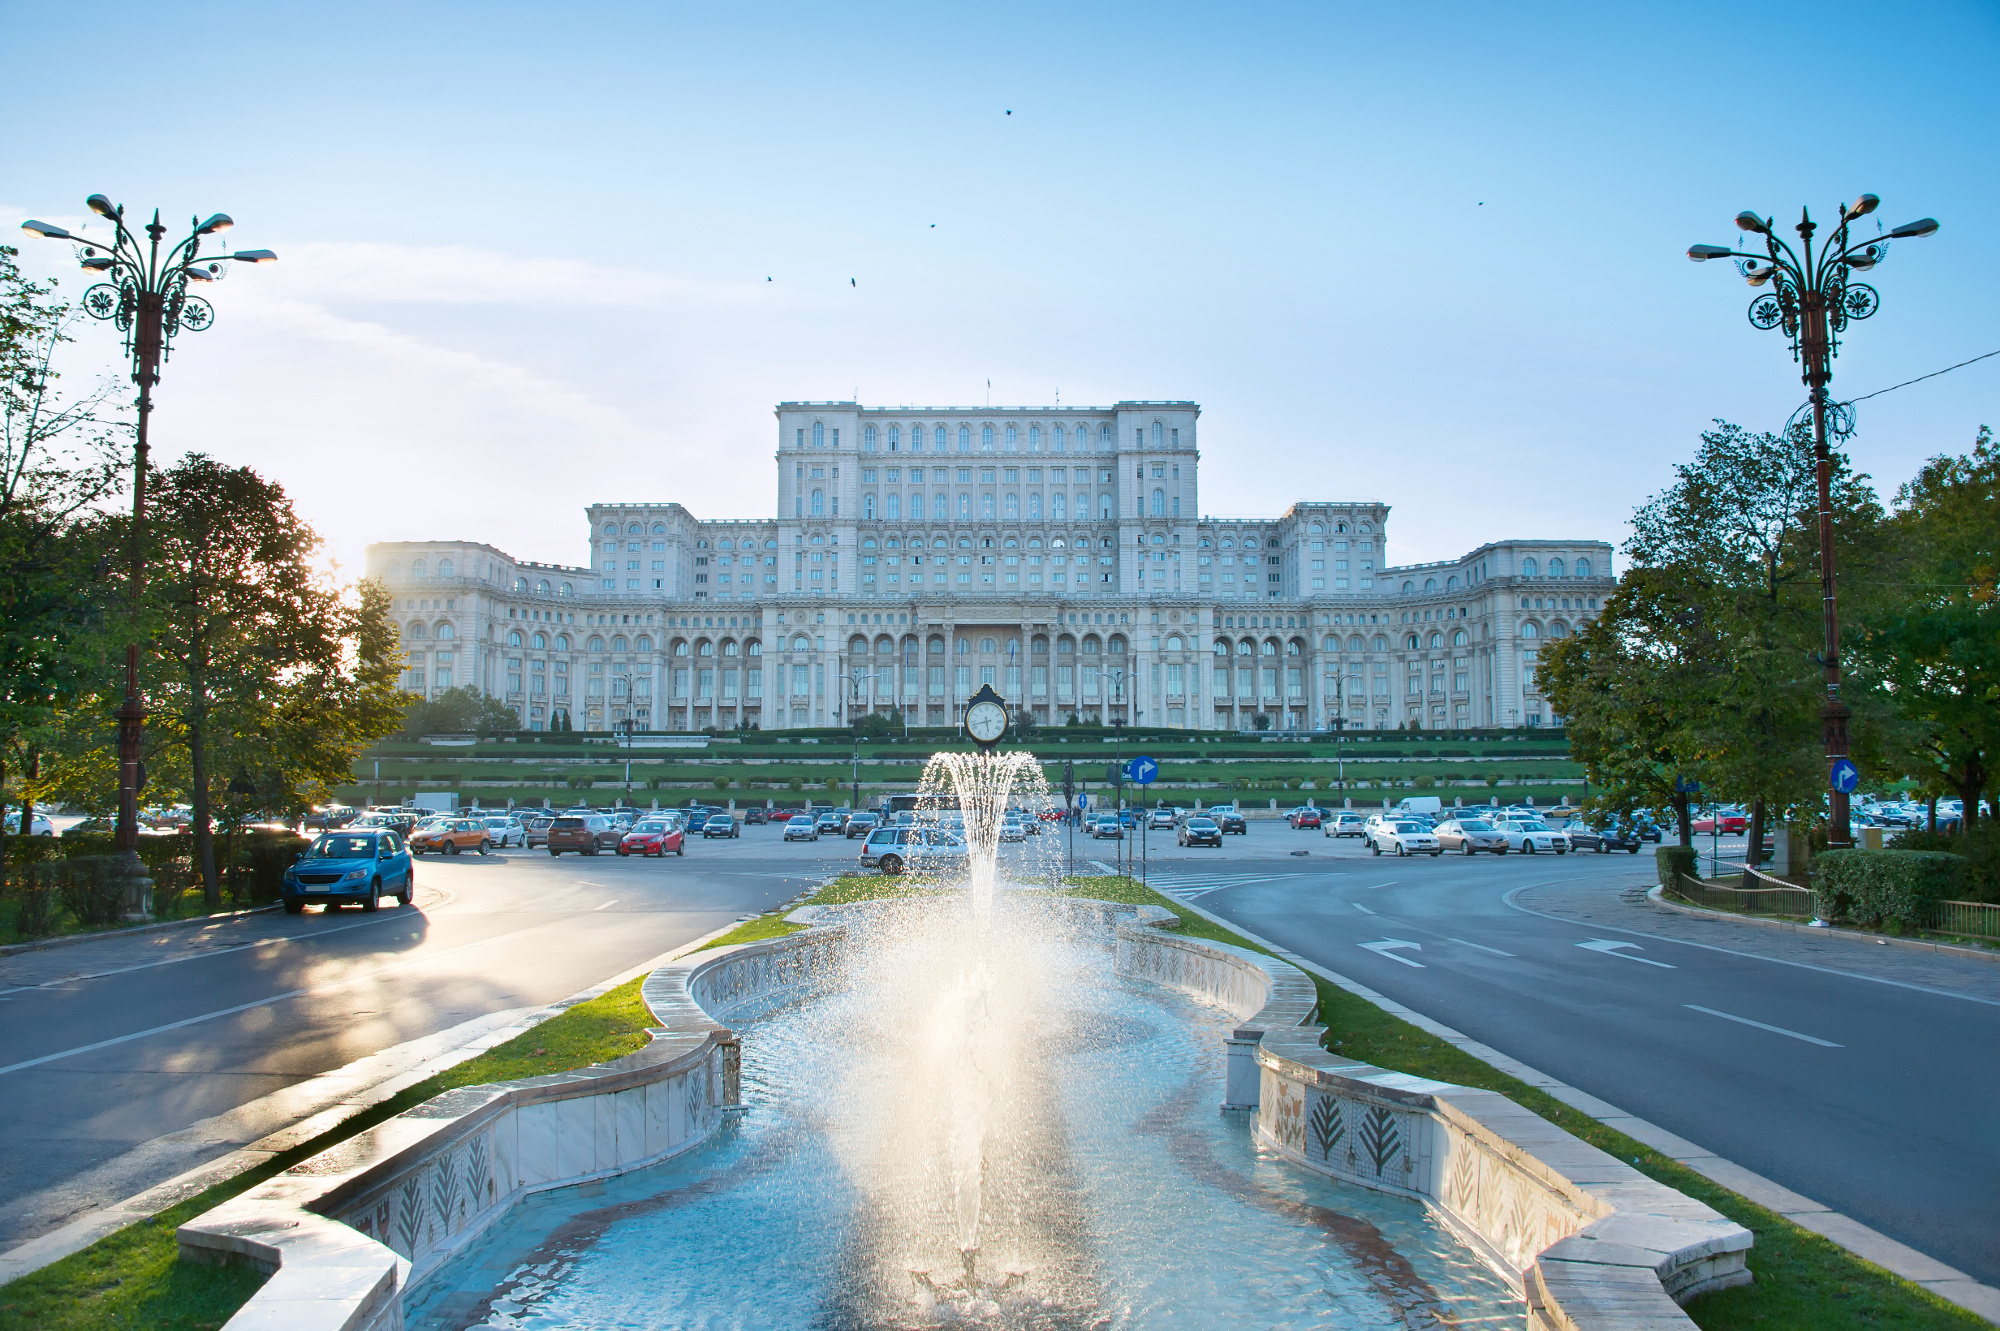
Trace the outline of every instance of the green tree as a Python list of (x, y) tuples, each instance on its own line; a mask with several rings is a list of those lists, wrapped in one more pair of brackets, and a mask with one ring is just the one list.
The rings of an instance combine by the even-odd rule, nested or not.
[(1858, 617), (1852, 652), (1857, 672), (1894, 711), (1901, 722), (1896, 750), (1932, 789), (1950, 789), (1962, 799), (1968, 828), (1977, 820), (1981, 794), (1990, 787), (2000, 747), (2000, 594), (1996, 594), (1996, 574), (2000, 574), (2000, 454), (1989, 428), (1982, 426), (1968, 455), (1933, 457), (1896, 495), (1895, 510), (1886, 523), (1886, 559)]
[(104, 665), (111, 591), (105, 559), (116, 538), (98, 507), (119, 491), (119, 456), (128, 426), (114, 403), (117, 385), (107, 379), (80, 393), (64, 393), (55, 363), (74, 317), (48, 286), (23, 279), (12, 247), (0, 246), (0, 818), (17, 796), (25, 827), (36, 801), (63, 767), (59, 738)]
[(469, 684), (443, 691), (429, 700), (405, 693), (401, 726), (404, 734), (410, 740), (419, 740), (428, 735), (472, 734), (484, 740), (519, 731), (518, 715), (500, 700), (486, 694), (476, 686)]
[(246, 468), (231, 468), (195, 453), (156, 477), (147, 534), (151, 546), (148, 599), (158, 634), (150, 658), (149, 766), (185, 789), (192, 806), (195, 849), (207, 902), (221, 904), (212, 839), (213, 811), (219, 803), (233, 825), (252, 811), (288, 815), (328, 795), (333, 784), (349, 779), (355, 754), (397, 726), (399, 653), (386, 594), (377, 585), (344, 592), (314, 567), (321, 541), (294, 511), (282, 488)]
[[(1817, 807), (1826, 787), (1818, 717), (1821, 689), (1821, 609), (1815, 477), (1806, 435), (1753, 433), (1719, 421), (1703, 435), (1694, 460), (1677, 467), (1675, 483), (1638, 510), (1626, 552), (1631, 564), (1607, 610), (1576, 644), (1552, 648), (1537, 675), (1569, 728), (1571, 744), (1613, 805), (1671, 793), (1675, 775), (1698, 776), (1709, 790), (1749, 803), (1751, 845), (1757, 846), (1770, 819)], [(1840, 564), (1865, 577), (1878, 551), (1882, 512), (1871, 488), (1836, 456), (1831, 493)], [(1876, 715), (1857, 708), (1856, 735), (1865, 744), (1878, 729)]]

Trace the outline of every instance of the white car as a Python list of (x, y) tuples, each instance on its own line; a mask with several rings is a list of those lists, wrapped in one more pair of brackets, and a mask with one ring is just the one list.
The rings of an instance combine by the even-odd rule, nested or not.
[(1506, 835), (1508, 850), (1525, 854), (1549, 851), (1559, 855), (1567, 853), (1572, 848), (1567, 834), (1551, 829), (1538, 819), (1508, 818), (1490, 820), (1493, 829)]
[(482, 820), (488, 831), (490, 844), (503, 849), (511, 846), (526, 847), (527, 839), (526, 827), (514, 816), (486, 816)]
[(1426, 854), (1436, 857), (1442, 854), (1442, 847), (1435, 835), (1422, 823), (1415, 820), (1383, 820), (1376, 821), (1365, 837), (1373, 853), (1379, 856), (1387, 850), (1397, 855)]
[[(30, 835), (53, 837), (57, 834), (49, 817), (39, 811), (32, 815)], [(6, 818), (6, 832), (11, 835), (19, 835), (21, 813), (16, 810), (9, 813)]]
[(997, 839), (1001, 842), (1023, 842), (1027, 834), (1024, 824), (1010, 818), (1002, 822)]
[(785, 842), (798, 841), (817, 841), (820, 836), (817, 821), (800, 814), (787, 820), (782, 838)]

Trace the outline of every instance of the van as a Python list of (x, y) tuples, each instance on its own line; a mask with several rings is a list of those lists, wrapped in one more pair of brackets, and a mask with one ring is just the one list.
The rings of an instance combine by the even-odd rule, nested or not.
[(1399, 814), (1421, 814), (1436, 817), (1442, 812), (1442, 798), (1435, 796), (1417, 796), (1403, 798), (1397, 805), (1395, 811)]

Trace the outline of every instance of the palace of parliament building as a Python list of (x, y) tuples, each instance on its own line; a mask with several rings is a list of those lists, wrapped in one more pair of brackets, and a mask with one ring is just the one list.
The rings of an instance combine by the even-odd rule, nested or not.
[(1532, 684), (1536, 649), (1593, 617), (1614, 584), (1608, 543), (1573, 539), (1495, 539), (1449, 561), (1401, 567), (1384, 562), (1389, 508), (1379, 502), (1300, 499), (1266, 518), (1204, 517), (1198, 502), (1199, 406), (1188, 401), (1125, 401), (1110, 407), (880, 408), (849, 402), (783, 402), (776, 409), (777, 514), (762, 518), (703, 519), (675, 502), (606, 502), (587, 508), (587, 560), (570, 566), (523, 562), (490, 545), (456, 541), (382, 542), (369, 547), (366, 572), (388, 586), (408, 657), (405, 687), (425, 696), (470, 683), (518, 711), (523, 728), (682, 730), (843, 726), (860, 714), (899, 711), (914, 725), (955, 725), (970, 694), (986, 683), (1047, 726), (1081, 720), (1204, 730), (1445, 729), (1533, 726), (1555, 721)]

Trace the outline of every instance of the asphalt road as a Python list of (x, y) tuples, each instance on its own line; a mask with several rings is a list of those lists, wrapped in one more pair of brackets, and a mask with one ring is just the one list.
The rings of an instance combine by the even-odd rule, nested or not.
[(164, 931), (0, 957), (0, 1094), (8, 1149), (0, 1155), (0, 1249), (53, 1229), (83, 1210), (127, 1197), (199, 1162), (184, 1155), (132, 1163), (126, 1153), (144, 1143), (361, 1057), (485, 1014), (556, 1001), (751, 913), (782, 903), (858, 853), (858, 842), (778, 843), (779, 829), (758, 827), (733, 840), (695, 840), (684, 857), (654, 860), (546, 855), (541, 851), (422, 858), (417, 865), (418, 901), (407, 910), (386, 899), (381, 910), (259, 914), (220, 925)]
[(1654, 880), (1651, 854), (1375, 859), (1357, 844), (1261, 822), (1221, 851), (1174, 849), (1170, 833), (1149, 841), (1150, 882), (1504, 1052), (1993, 1284), (2000, 1280), (2000, 1032), (2000, 964), (1676, 914), (1633, 898)]

